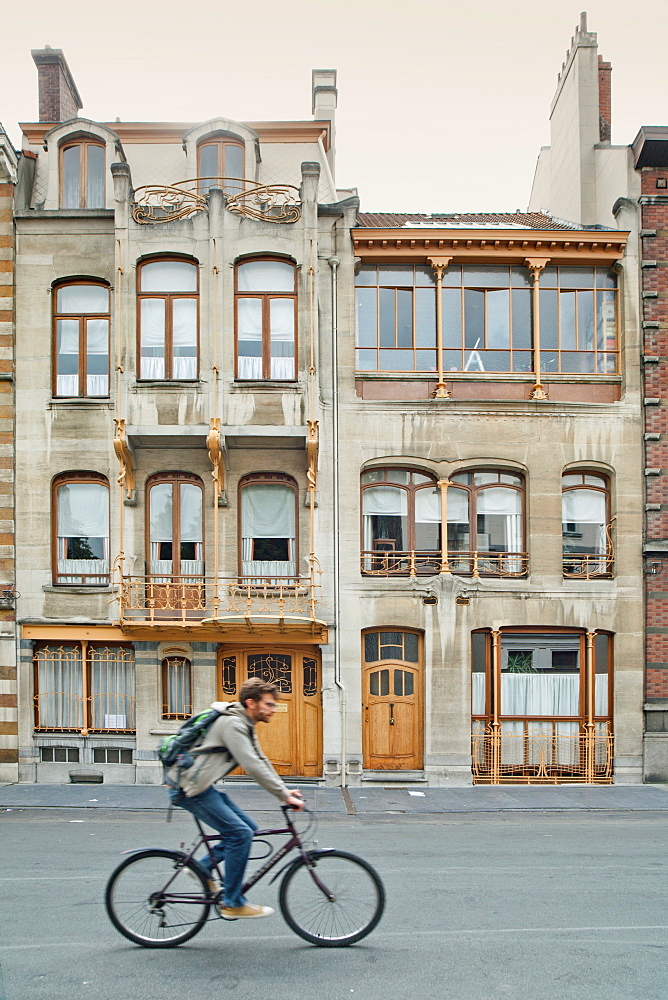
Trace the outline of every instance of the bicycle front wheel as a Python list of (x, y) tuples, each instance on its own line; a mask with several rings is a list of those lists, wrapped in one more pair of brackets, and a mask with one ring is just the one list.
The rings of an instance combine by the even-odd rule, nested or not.
[(174, 947), (190, 939), (202, 928), (208, 917), (211, 900), (205, 878), (193, 861), (183, 864), (183, 855), (173, 851), (154, 849), (132, 854), (113, 872), (106, 887), (105, 902), (108, 915), (118, 931), (131, 941), (148, 948), (163, 948)]
[(280, 886), (279, 905), (284, 918), (291, 929), (305, 940), (322, 947), (341, 947), (353, 944), (366, 936), (376, 927), (382, 916), (385, 904), (385, 893), (382, 881), (373, 867), (361, 858), (344, 851), (310, 852), (308, 864), (301, 860), (288, 870)]

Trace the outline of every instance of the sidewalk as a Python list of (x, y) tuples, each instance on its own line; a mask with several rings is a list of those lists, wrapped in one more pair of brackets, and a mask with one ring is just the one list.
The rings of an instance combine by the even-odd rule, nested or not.
[[(594, 811), (629, 812), (668, 811), (668, 785), (608, 786), (486, 786), (414, 789), (377, 787), (325, 788), (309, 785), (302, 788), (307, 805), (321, 814), (428, 814), (542, 811)], [(17, 809), (86, 808), (132, 811), (159, 811), (168, 808), (165, 786), (145, 785), (64, 785), (13, 784), (0, 786), (0, 812)], [(236, 782), (227, 782), (220, 786), (230, 793), (242, 808), (251, 811), (274, 811), (277, 801), (261, 788)]]

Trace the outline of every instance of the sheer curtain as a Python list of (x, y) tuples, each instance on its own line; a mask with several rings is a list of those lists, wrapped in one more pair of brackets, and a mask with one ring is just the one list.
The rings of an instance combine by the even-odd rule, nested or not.
[(164, 680), (163, 701), (163, 715), (170, 716), (176, 715), (185, 716), (192, 714), (191, 691), (191, 664), (189, 660), (179, 657), (163, 660), (163, 676)]
[(279, 380), (284, 379), (294, 379), (295, 375), (294, 354), (294, 328), (295, 306), (293, 298), (287, 299), (270, 299), (270, 330), (271, 378)]
[(92, 729), (119, 730), (134, 729), (135, 685), (135, 668), (134, 659), (130, 651), (120, 647), (97, 648), (89, 647), (90, 677), (91, 723)]
[[(59, 581), (64, 583), (90, 585), (109, 583), (109, 491), (106, 485), (99, 483), (81, 483), (71, 482), (59, 486), (57, 492), (57, 537), (58, 555), (57, 566)], [(86, 558), (68, 558), (68, 554), (76, 539), (80, 551), (86, 551)]]
[(149, 497), (149, 516), (150, 550), (149, 571), (152, 576), (158, 575), (154, 582), (169, 582), (173, 571), (173, 560), (160, 558), (162, 544), (172, 546), (173, 540), (173, 483), (158, 483), (151, 487)]
[(56, 392), (58, 396), (66, 396), (75, 397), (79, 395), (79, 335), (80, 323), (79, 319), (58, 319), (57, 324), (57, 361)]
[(197, 299), (177, 298), (172, 301), (172, 309), (173, 369), (172, 374), (174, 379), (194, 380), (197, 376)]
[(79, 729), (83, 726), (82, 675), (81, 649), (76, 647), (52, 647), (41, 648), (37, 654), (37, 694), (39, 727), (53, 729)]
[[(566, 490), (562, 495), (562, 526), (564, 541), (564, 554), (572, 553), (607, 554), (606, 521), (606, 495), (600, 491), (581, 489)], [(589, 563), (590, 572), (606, 572), (606, 560), (603, 558)]]
[(237, 370), (239, 379), (258, 380), (262, 378), (262, 300), (258, 298), (238, 298), (237, 303), (238, 359)]
[[(258, 577), (258, 583), (266, 582), (267, 578), (294, 577), (296, 573), (295, 556), (296, 539), (295, 528), (295, 494), (291, 487), (278, 484), (249, 484), (243, 488), (241, 509), (242, 521), (242, 576), (247, 577)], [(254, 541), (261, 538), (287, 539), (289, 560), (253, 560)], [(271, 582), (279, 583), (282, 581), (272, 579)]]
[(470, 551), (469, 492), (455, 487), (448, 487), (447, 492), (448, 549), (448, 557), (451, 570), (467, 572), (471, 570), (471, 560), (469, 556), (458, 558), (456, 553)]
[(140, 313), (141, 317), (141, 342), (140, 377), (144, 379), (165, 379), (165, 316), (166, 300), (158, 298), (141, 299)]
[(191, 543), (194, 550), (195, 558), (191, 559), (180, 558), (180, 571), (183, 576), (201, 576), (204, 572), (202, 545), (203, 532), (202, 517), (202, 491), (200, 487), (190, 483), (180, 483), (179, 487), (180, 491), (180, 542), (182, 547), (189, 547), (187, 543)]
[[(518, 490), (499, 487), (493, 487), (477, 491), (477, 514), (486, 517), (495, 517), (496, 525), (500, 524), (501, 541), (495, 541), (495, 545), (504, 547), (491, 549), (486, 538), (478, 539), (478, 550), (483, 551), (503, 551), (514, 554), (522, 552), (521, 496)], [(510, 556), (503, 560), (503, 566), (507, 572), (522, 572), (522, 559)], [(486, 524), (484, 535), (489, 534)]]
[(87, 396), (92, 397), (109, 396), (108, 361), (109, 324), (107, 319), (88, 319), (86, 325), (86, 339), (87, 361), (86, 365), (87, 381)]
[[(395, 542), (395, 548), (400, 551), (404, 551), (407, 516), (407, 491), (387, 484), (366, 488), (363, 492), (363, 515), (364, 549), (369, 551), (374, 549), (374, 541), (377, 537), (390, 539)], [(400, 518), (392, 522), (387, 521), (383, 522), (385, 518)], [(375, 536), (376, 531), (385, 532)]]

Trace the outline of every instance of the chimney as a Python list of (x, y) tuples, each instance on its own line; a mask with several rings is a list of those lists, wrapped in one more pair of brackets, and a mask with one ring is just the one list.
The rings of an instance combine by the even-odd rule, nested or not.
[(599, 108), (599, 142), (611, 142), (611, 78), (612, 68), (611, 63), (603, 61), (602, 57), (599, 54), (598, 59)]
[(328, 120), (330, 124), (330, 135), (329, 148), (327, 152), (327, 158), (332, 175), (334, 175), (335, 155), (335, 115), (337, 104), (337, 71), (333, 69), (313, 69), (312, 74), (312, 112), (315, 120)]
[(32, 50), (31, 54), (38, 70), (39, 122), (60, 122), (69, 120), (78, 116), (78, 112), (83, 106), (82, 102), (62, 50), (54, 49), (47, 45), (43, 50)]

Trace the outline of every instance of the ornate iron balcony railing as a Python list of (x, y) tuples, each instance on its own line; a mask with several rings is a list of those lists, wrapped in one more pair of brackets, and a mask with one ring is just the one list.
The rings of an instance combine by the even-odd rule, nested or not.
[(246, 179), (218, 177), (203, 177), (166, 184), (143, 185), (134, 192), (133, 219), (140, 224), (160, 224), (188, 218), (208, 208), (207, 195), (212, 186), (221, 188), (225, 195), (225, 205), (228, 211), (246, 218), (280, 224), (297, 222), (301, 217), (301, 206), (298, 187), (288, 184), (276, 184), (264, 185)]
[[(474, 783), (493, 784), (554, 784), (565, 783), (610, 784), (613, 776), (613, 735), (609, 722), (597, 722), (588, 724), (574, 723), (561, 719), (529, 719), (513, 723), (521, 731), (503, 732), (504, 722), (487, 725), (483, 722), (475, 723), (472, 735), (472, 769)], [(568, 732), (569, 727), (577, 728), (575, 732)]]
[(614, 557), (612, 553), (607, 554), (601, 553), (597, 554), (589, 553), (564, 553), (563, 560), (563, 575), (568, 578), (589, 580), (598, 577), (608, 577), (612, 576)]
[(527, 575), (529, 568), (529, 558), (527, 553), (460, 551), (450, 551), (445, 559), (440, 551), (404, 551), (375, 549), (361, 551), (361, 570), (363, 575), (396, 576), (435, 575), (442, 573), (476, 576), (491, 576), (507, 578), (522, 577)]

